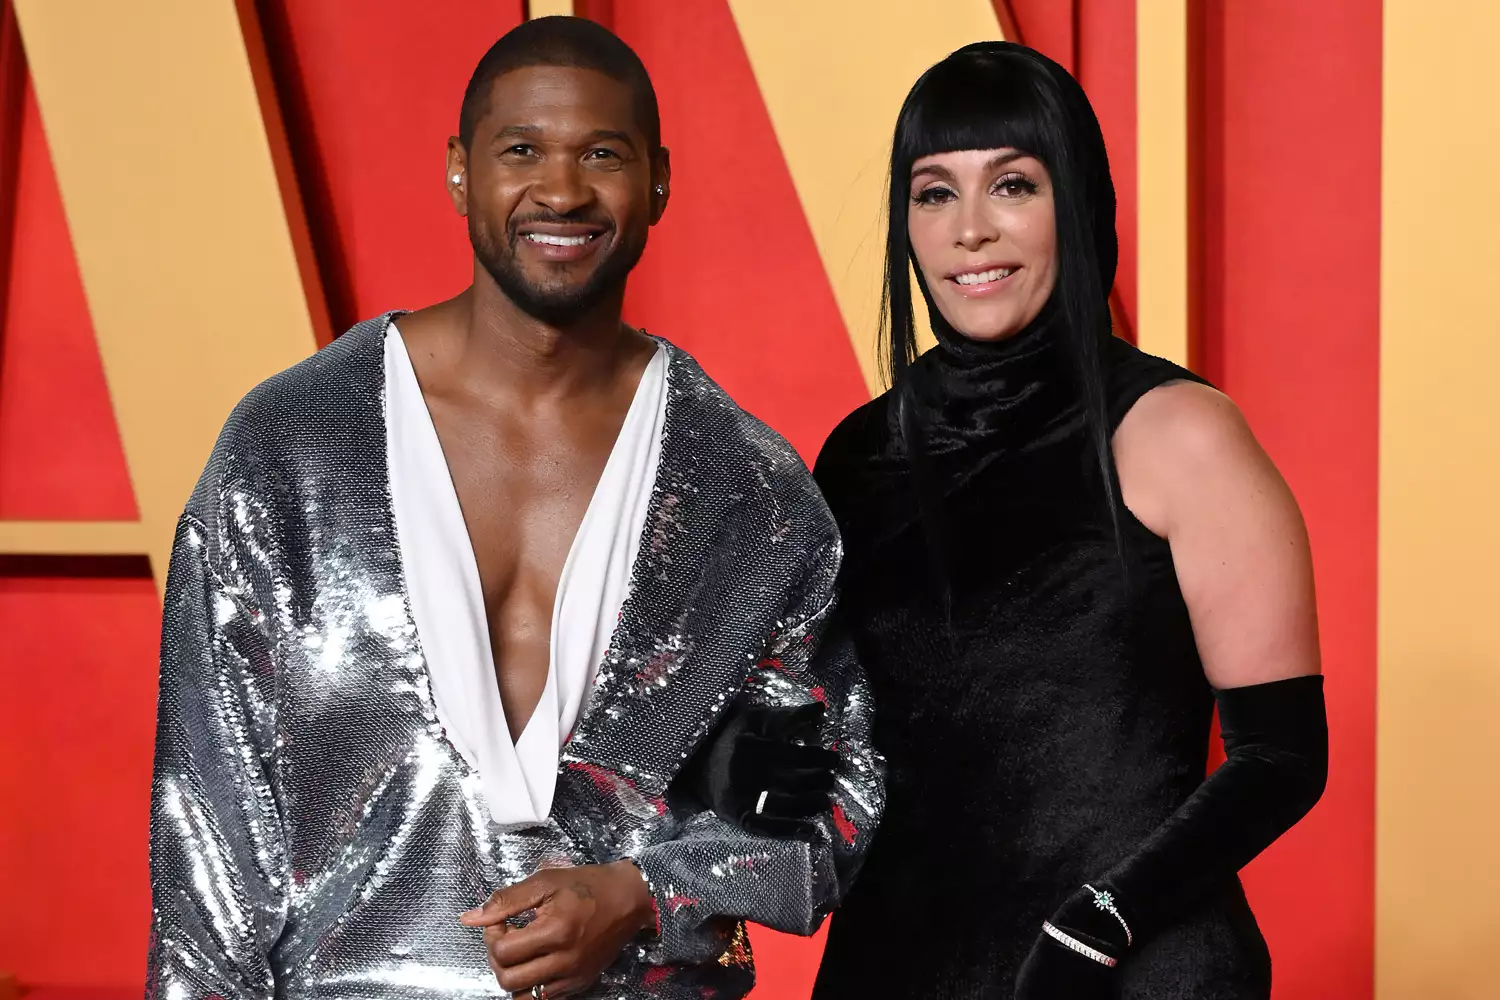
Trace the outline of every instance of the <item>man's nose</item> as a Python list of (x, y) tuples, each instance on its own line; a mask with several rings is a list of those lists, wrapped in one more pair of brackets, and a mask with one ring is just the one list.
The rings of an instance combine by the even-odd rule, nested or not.
[(592, 190), (586, 182), (580, 165), (570, 160), (557, 160), (544, 165), (541, 177), (531, 190), (531, 199), (560, 215), (567, 215), (588, 204), (593, 200)]

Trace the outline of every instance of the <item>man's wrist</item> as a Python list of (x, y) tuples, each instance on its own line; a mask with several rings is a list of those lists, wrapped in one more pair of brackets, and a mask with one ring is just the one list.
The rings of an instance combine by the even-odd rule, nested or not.
[(640, 929), (655, 931), (658, 927), (658, 913), (654, 897), (647, 877), (636, 861), (626, 858), (611, 864), (618, 872), (623, 884), (629, 886), (628, 891), (633, 904), (631, 912), (633, 918), (639, 925)]

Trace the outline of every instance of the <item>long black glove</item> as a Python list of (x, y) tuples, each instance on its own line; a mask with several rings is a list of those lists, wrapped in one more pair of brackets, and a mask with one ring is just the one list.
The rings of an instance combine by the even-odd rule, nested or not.
[[(1215, 692), (1227, 759), (1164, 824), (1126, 858), (1087, 887), (1080, 887), (1054, 914), (1049, 922), (1064, 934), (1117, 961), (1219, 889), (1244, 866), (1305, 815), (1322, 795), (1327, 778), (1328, 738), (1322, 676), (1313, 675)], [(1016, 1000), (1083, 1000), (1113, 996), (1114, 976), (1106, 966), (1069, 948), (1042, 932), (1017, 977)]]
[(827, 810), (839, 756), (821, 746), (821, 728), (824, 706), (816, 701), (793, 709), (741, 704), (731, 709), (729, 719), (692, 766), (690, 780), (701, 799), (723, 818), (739, 825), (748, 832), (774, 837), (804, 837), (812, 835), (812, 817)]

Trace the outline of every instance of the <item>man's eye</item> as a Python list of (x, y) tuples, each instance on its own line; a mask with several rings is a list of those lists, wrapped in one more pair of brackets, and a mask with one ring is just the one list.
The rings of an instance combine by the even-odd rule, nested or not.
[(596, 148), (589, 152), (588, 157), (592, 159), (617, 159), (618, 157), (614, 151), (606, 148)]

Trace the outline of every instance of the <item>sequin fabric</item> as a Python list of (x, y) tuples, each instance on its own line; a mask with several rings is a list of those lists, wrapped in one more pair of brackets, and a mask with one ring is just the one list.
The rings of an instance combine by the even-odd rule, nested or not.
[[(480, 934), (457, 924), (457, 914), (541, 868), (634, 858), (651, 885), (660, 924), (610, 968), (588, 997), (735, 998), (751, 988), (754, 970), (741, 919), (808, 934), (838, 902), (868, 844), (884, 802), (881, 763), (871, 747), (869, 690), (846, 641), (829, 627), (840, 549), (830, 516), (801, 461), (782, 439), (738, 408), (684, 352), (670, 347), (669, 400), (660, 468), (629, 596), (581, 720), (562, 751), (554, 808), (545, 826), (503, 828), (490, 821), (476, 775), (449, 743), (437, 719), (398, 555), (386, 468), (382, 350), (388, 315), (359, 325), (313, 357), (258, 387), (233, 412), (179, 523), (166, 591), (151, 828), (153, 911), (147, 996), (162, 1000), (504, 996), (487, 964)], [(775, 704), (827, 703), (825, 740), (842, 754), (836, 793), (811, 842), (750, 836), (695, 803), (672, 784), (678, 770), (740, 693)]]

